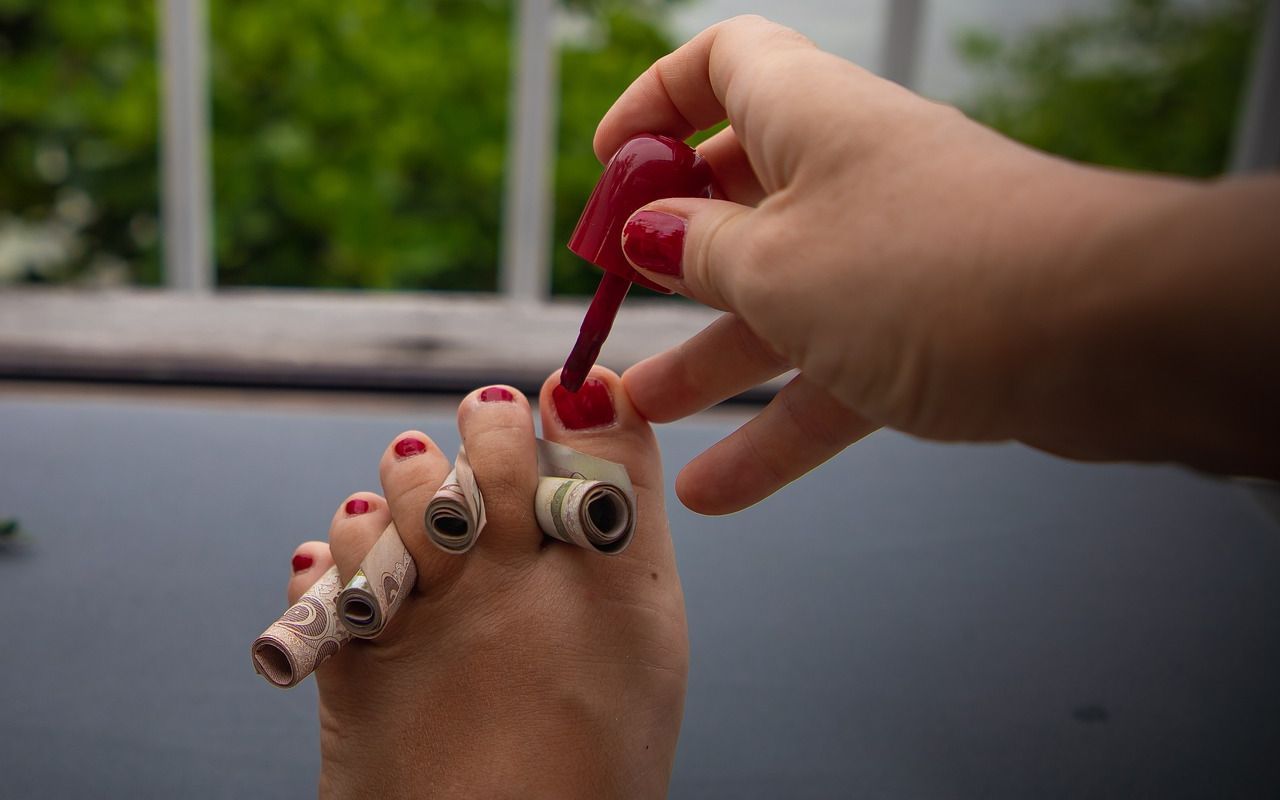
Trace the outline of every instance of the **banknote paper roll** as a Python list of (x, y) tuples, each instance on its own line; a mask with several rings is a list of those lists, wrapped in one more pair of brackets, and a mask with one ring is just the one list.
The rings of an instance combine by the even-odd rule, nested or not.
[(338, 619), (335, 603), (341, 588), (337, 566), (331, 568), (252, 644), (251, 653), (255, 670), (275, 686), (289, 688), (301, 681), (349, 640), (350, 634)]
[(428, 536), (432, 542), (445, 551), (452, 553), (464, 553), (472, 547), (486, 522), (483, 502), (464, 449), (460, 449), (452, 470), (430, 502), (425, 513), (425, 524)]
[[(624, 466), (581, 453), (565, 446), (539, 439), (537, 443), (539, 479), (534, 510), (539, 526), (546, 535), (571, 544), (609, 554), (621, 552), (629, 544), (635, 529), (634, 491)], [(465, 453), (461, 450), (453, 470), (428, 505), (425, 515), (427, 533), (432, 542), (448, 552), (460, 553), (472, 548), (485, 522), (484, 503)]]
[[(296, 685), (353, 637), (375, 638), (385, 627), (417, 582), (416, 568), (394, 525), (389, 525), (366, 556), (352, 580), (342, 588), (336, 566), (332, 568), (254, 642), (251, 651), (255, 669), (274, 685), (286, 688)], [(542, 532), (558, 540), (607, 554), (620, 553), (630, 542), (636, 526), (635, 492), (624, 466), (539, 439), (537, 443), (540, 478), (535, 497), (535, 515)], [(464, 452), (460, 452), (454, 469), (428, 506), (425, 519), (429, 537), (438, 545), (449, 552), (464, 552), (471, 547), (486, 523), (483, 500)]]
[(535, 512), (539, 526), (545, 534), (562, 541), (606, 554), (621, 553), (631, 541), (636, 526), (635, 495), (628, 473), (622, 465), (582, 453), (556, 443), (538, 439), (539, 481), (535, 498)]
[(540, 528), (548, 535), (561, 541), (608, 554), (614, 554), (626, 548), (634, 531), (634, 515), (628, 497), (616, 487), (605, 482), (568, 478), (542, 478), (537, 488), (535, 510)]
[(408, 595), (417, 579), (416, 568), (412, 558), (405, 548), (395, 525), (390, 524), (366, 555), (359, 568), (337, 597), (338, 618), (351, 635), (362, 638), (374, 638), (379, 635)]

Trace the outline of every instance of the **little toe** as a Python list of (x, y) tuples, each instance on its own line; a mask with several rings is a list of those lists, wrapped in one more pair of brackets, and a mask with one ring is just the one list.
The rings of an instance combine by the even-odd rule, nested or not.
[(470, 393), (458, 407), (458, 427), (479, 489), (484, 499), (486, 526), (475, 546), (494, 554), (534, 554), (540, 549), (542, 535), (537, 525), (533, 507), (538, 478), (534, 425), (530, 406), (523, 394), (508, 386), (491, 386)]

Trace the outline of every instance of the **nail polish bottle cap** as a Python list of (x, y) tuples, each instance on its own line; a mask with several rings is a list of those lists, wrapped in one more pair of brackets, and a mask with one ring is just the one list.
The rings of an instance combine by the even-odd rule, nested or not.
[(670, 292), (637, 273), (627, 261), (621, 249), (621, 234), (626, 221), (636, 210), (656, 200), (674, 197), (711, 198), (713, 178), (707, 162), (692, 148), (677, 139), (657, 134), (642, 134), (628, 140), (611, 158), (585, 207), (568, 244), (570, 250), (587, 261), (617, 276), (664, 293)]

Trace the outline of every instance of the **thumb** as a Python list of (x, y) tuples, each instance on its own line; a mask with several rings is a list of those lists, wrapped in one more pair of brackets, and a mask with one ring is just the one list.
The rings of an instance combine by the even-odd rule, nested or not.
[(631, 265), (652, 281), (706, 305), (725, 311), (736, 311), (740, 271), (747, 261), (752, 226), (748, 224), (754, 209), (724, 200), (674, 198), (656, 202), (639, 209), (629, 218), (622, 231), (622, 250)]

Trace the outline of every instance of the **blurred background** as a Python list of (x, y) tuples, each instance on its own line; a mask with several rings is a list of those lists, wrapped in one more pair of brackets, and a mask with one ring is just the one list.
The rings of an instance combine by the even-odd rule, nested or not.
[[(234, 0), (210, 0), (205, 17), (177, 2), (168, 24), (193, 28), (199, 52), (179, 46), (169, 58), (208, 62), (179, 93), (195, 92), (192, 115), (207, 126), (208, 187), (200, 193), (209, 230), (198, 257), (209, 261), (207, 285), (497, 292), (503, 287), (500, 268), (529, 263), (499, 256), (513, 233), (503, 207), (524, 198), (507, 187), (523, 138), (537, 137), (544, 224), (536, 260), (550, 266), (544, 292), (589, 294), (597, 276), (563, 247), (600, 170), (589, 145), (597, 121), (620, 91), (651, 62), (715, 20), (749, 8), (797, 27), (827, 49), (910, 84), (926, 95), (953, 103), (1018, 140), (1068, 157), (1122, 167), (1211, 177), (1229, 166), (1262, 0), (1041, 0), (1019, 3), (979, 0), (896, 4), (911, 11), (890, 40), (888, 3), (874, 0), (755, 3), (685, 0), (538, 2), (522, 34), (519, 3), (386, 0), (340, 7), (315, 0), (279, 4)], [(167, 273), (162, 204), (164, 171), (162, 4), (5, 0), (0, 7), (0, 280), (7, 284), (164, 285)], [(541, 73), (520, 77), (519, 47), (540, 47)], [(520, 90), (540, 102), (518, 120)]]
[[(621, 90), (650, 63), (711, 23), (738, 13), (760, 13), (797, 28), (822, 46), (1037, 147), (1082, 161), (1201, 177), (1272, 168), (1280, 162), (1280, 2), (1259, 0), (638, 0), (368, 0), (358, 3), (243, 0), (0, 0), (0, 602), (7, 611), (0, 625), (0, 797), (310, 797), (317, 763), (314, 689), (271, 690), (249, 668), (248, 643), (280, 611), (289, 555), (298, 541), (323, 537), (333, 510), (350, 491), (375, 486), (377, 456), (397, 432), (416, 427), (453, 452), (456, 399), (476, 385), (501, 381), (533, 392), (568, 353), (598, 274), (563, 247), (601, 168), (589, 146), (597, 121)], [(669, 494), (678, 467), (758, 411), (777, 383), (659, 431), (693, 647), (691, 683), (672, 797), (1272, 797), (1280, 795), (1280, 504), (1272, 493), (1166, 466), (1072, 464), (1015, 445), (943, 447), (882, 431), (755, 507), (726, 520), (694, 516)], [(600, 360), (618, 370), (695, 332), (714, 317), (706, 309), (634, 289)]]
[[(243, 0), (161, 0), (151, 3), (2, 0), (0, 18), (0, 377), (452, 391), (489, 379), (535, 387), (567, 351), (598, 273), (563, 247), (601, 169), (589, 146), (598, 120), (624, 87), (649, 64), (703, 28), (733, 14), (758, 11), (798, 28), (824, 47), (936, 99), (951, 103), (1018, 140), (1066, 157), (1113, 166), (1206, 177), (1267, 162), (1276, 137), (1260, 100), (1271, 90), (1262, 56), (1264, 0), (806, 0), (754, 3), (725, 0), (467, 0), (383, 0), (344, 7), (308, 0), (281, 5)], [(701, 309), (636, 288), (601, 358), (618, 369), (687, 335), (710, 319)]]

